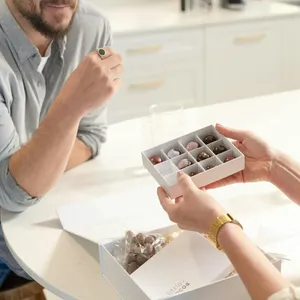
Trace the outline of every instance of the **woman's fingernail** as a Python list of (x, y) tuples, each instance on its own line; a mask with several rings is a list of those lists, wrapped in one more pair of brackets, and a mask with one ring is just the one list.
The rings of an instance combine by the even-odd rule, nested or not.
[(183, 174), (183, 172), (181, 171), (178, 172), (178, 177), (182, 176)]

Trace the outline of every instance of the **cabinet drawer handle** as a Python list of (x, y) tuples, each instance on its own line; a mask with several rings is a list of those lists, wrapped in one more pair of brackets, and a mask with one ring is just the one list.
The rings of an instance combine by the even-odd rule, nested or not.
[(235, 44), (242, 44), (258, 42), (265, 38), (266, 36), (266, 34), (256, 34), (258, 35), (254, 35), (244, 36), (236, 37), (234, 41)]
[(160, 51), (162, 49), (162, 45), (156, 45), (152, 46), (145, 47), (133, 49), (128, 49), (127, 52), (129, 54), (141, 54), (152, 53)]
[(148, 89), (157, 87), (161, 86), (166, 83), (165, 82), (164, 80), (157, 80), (155, 81), (147, 82), (132, 84), (129, 85), (129, 88), (132, 89), (136, 90), (139, 89)]

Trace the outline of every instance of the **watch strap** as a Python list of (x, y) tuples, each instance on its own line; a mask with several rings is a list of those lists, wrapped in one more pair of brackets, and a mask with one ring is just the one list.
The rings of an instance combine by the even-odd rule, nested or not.
[(217, 218), (212, 224), (209, 229), (209, 231), (206, 237), (212, 242), (217, 249), (222, 250), (221, 247), (218, 242), (218, 235), (220, 230), (224, 225), (228, 223), (232, 223), (237, 225), (241, 227), (243, 229), (242, 225), (228, 213), (217, 217)]

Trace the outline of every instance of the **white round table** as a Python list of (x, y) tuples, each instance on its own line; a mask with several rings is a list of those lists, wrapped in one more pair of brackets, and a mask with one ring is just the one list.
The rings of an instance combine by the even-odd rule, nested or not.
[[(100, 157), (81, 166), (65, 174), (54, 189), (38, 204), (19, 214), (2, 211), (2, 225), (8, 245), (18, 262), (30, 276), (50, 291), (64, 299), (91, 300), (115, 300), (120, 299), (114, 290), (100, 274), (97, 245), (68, 233), (63, 230), (56, 213), (56, 207), (70, 203), (83, 202), (93, 198), (105, 199), (106, 195), (120, 192), (121, 195), (139, 192), (140, 198), (132, 199), (137, 210), (146, 205), (161, 214), (162, 210), (156, 196), (156, 183), (142, 167), (140, 151), (149, 148), (149, 137), (147, 129), (147, 118), (134, 120), (111, 126), (108, 132), (108, 142), (103, 147)], [(248, 128), (258, 133), (273, 145), (300, 159), (300, 141), (298, 131), (300, 127), (300, 91), (287, 93), (186, 110), (182, 115), (185, 133), (217, 122), (239, 128)], [(274, 188), (267, 184), (231, 186), (210, 192), (245, 224), (250, 233), (254, 225), (259, 223), (264, 229), (259, 237), (265, 239), (267, 230), (265, 224), (270, 224), (270, 218), (276, 219), (285, 226), (287, 232), (291, 232), (289, 228), (300, 228), (300, 218), (297, 219), (298, 208)], [(286, 252), (292, 258), (292, 262), (283, 264), (283, 274), (296, 284), (300, 282), (300, 256), (295, 245), (300, 247), (298, 231), (280, 243), (278, 249)], [(118, 201), (127, 201), (122, 196), (114, 205), (118, 210)], [(279, 235), (273, 238), (273, 242), (279, 240)]]

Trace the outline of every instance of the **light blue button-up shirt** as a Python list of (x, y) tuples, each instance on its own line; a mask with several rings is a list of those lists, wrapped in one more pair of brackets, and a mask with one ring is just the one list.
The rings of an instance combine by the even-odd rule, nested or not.
[[(29, 140), (45, 116), (53, 101), (60, 91), (66, 80), (86, 55), (100, 47), (111, 45), (111, 38), (110, 27), (107, 21), (97, 9), (85, 0), (80, 0), (78, 9), (71, 30), (63, 40), (53, 42), (51, 46), (51, 55), (41, 73), (39, 69), (41, 57), (36, 47), (30, 43), (26, 36), (10, 12), (4, 0), (0, 0), (0, 206), (10, 211), (21, 212), (41, 199), (30, 197), (16, 182), (8, 170), (8, 163), (11, 155)], [(98, 155), (101, 145), (106, 139), (107, 123), (106, 118), (106, 108), (103, 107), (83, 118), (80, 124), (77, 137), (92, 149), (93, 156)], [(3, 240), (2, 232), (0, 232), (0, 255), (14, 270), (14, 264)]]

